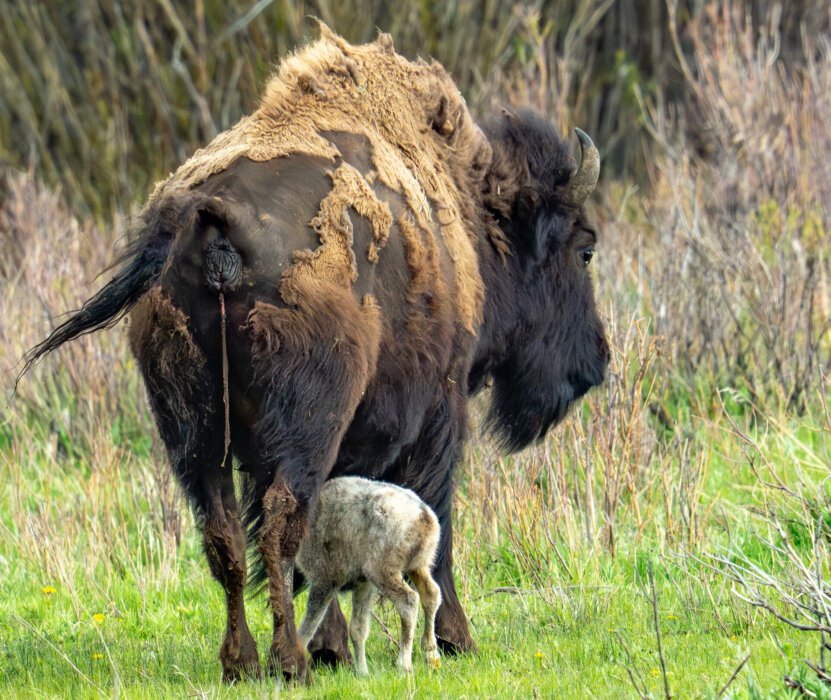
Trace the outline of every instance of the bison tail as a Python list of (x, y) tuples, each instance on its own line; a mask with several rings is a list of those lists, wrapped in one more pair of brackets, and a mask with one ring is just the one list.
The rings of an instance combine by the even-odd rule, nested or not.
[(159, 279), (168, 254), (172, 236), (156, 228), (150, 228), (130, 246), (120, 258), (120, 268), (111, 280), (94, 296), (85, 302), (81, 308), (71, 313), (70, 317), (51, 332), (48, 337), (28, 351), (24, 357), (24, 365), (17, 378), (16, 384), (27, 371), (44, 356), (67, 342), (86, 334), (115, 325), (152, 286)]

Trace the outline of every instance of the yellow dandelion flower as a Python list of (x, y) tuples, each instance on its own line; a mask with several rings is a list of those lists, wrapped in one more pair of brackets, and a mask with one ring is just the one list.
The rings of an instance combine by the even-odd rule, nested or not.
[(100, 660), (104, 658), (103, 654), (101, 653), (93, 653), (91, 658), (94, 660)]
[(673, 614), (670, 614), (666, 616), (667, 621), (668, 620), (677, 620), (678, 618), (678, 616)]
[(658, 677), (660, 674), (658, 669), (652, 669), (651, 672), (654, 677)]
[(93, 614), (92, 619), (96, 624), (100, 624), (104, 622), (106, 618), (106, 615), (102, 613), (97, 613)]
[(51, 585), (47, 585), (42, 588), (42, 593), (49, 595), (55, 594), (57, 591), (56, 587), (55, 587)]
[(731, 635), (730, 639), (734, 642), (738, 639), (736, 635)]

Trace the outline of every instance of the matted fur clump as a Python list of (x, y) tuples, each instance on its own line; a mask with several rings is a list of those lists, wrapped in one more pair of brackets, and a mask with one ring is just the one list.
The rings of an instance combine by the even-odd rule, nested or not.
[[(411, 62), (395, 53), (390, 36), (382, 33), (374, 43), (354, 47), (321, 24), (321, 39), (284, 60), (267, 86), (259, 108), (198, 151), (171, 176), (157, 185), (150, 204), (174, 187), (193, 188), (242, 157), (261, 162), (297, 153), (336, 161), (340, 154), (325, 132), (345, 132), (366, 138), (375, 172), (366, 174), (368, 184), (376, 180), (402, 196), (414, 221), (428, 236), (439, 232), (456, 266), (454, 299), (464, 327), (472, 333), (480, 322), (484, 291), (476, 260), (474, 222), (482, 218), (475, 209), (484, 176), (492, 157), (490, 144), (473, 121), (452, 79), (439, 63)], [(375, 231), (379, 245), (384, 243), (384, 232)], [(342, 188), (346, 196), (363, 188)], [(346, 198), (344, 206), (357, 204)], [(327, 231), (319, 231), (323, 241)], [(377, 255), (380, 245), (370, 254)]]

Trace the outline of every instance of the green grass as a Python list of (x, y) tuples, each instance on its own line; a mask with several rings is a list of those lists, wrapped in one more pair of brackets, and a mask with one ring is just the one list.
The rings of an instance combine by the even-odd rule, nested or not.
[[(90, 453), (48, 448), (64, 438), (37, 433), (38, 420), (23, 430), (39, 439), (23, 441), (13, 434), (1, 453), (4, 488), (0, 497), (0, 697), (240, 698), (286, 696), (300, 698), (446, 697), (450, 698), (633, 697), (628, 667), (655, 698), (664, 696), (646, 576), (649, 561), (654, 567), (668, 680), (675, 697), (714, 697), (746, 655), (751, 658), (729, 691), (736, 697), (786, 697), (782, 679), (815, 653), (813, 641), (730, 596), (730, 584), (695, 560), (679, 555), (685, 548), (666, 528), (658, 508), (650, 516), (649, 532), (639, 537), (628, 509), (620, 505), (616, 557), (571, 535), (566, 525), (523, 531), (522, 518), (534, 516), (534, 504), (521, 500), (514, 523), (497, 514), (489, 530), (475, 488), (479, 468), (509, 474), (514, 489), (521, 471), (533, 471), (545, 452), (538, 448), (519, 459), (500, 462), (486, 444), (474, 443), (465, 466), (458, 510), (457, 570), (460, 588), (480, 649), (477, 657), (445, 658), (439, 672), (429, 671), (416, 648), (414, 678), (402, 678), (395, 670), (395, 648), (375, 622), (368, 645), (370, 678), (358, 679), (349, 669), (315, 670), (310, 687), (287, 689), (270, 680), (222, 686), (217, 653), (224, 627), (223, 596), (209, 575), (188, 515), (177, 511), (183, 535), (179, 543), (163, 529), (157, 495), (166, 488), (141, 429), (103, 430), (90, 441)], [(753, 557), (753, 539), (744, 506), (760, 502), (763, 495), (740, 455), (736, 439), (728, 431), (712, 426), (700, 438), (713, 443), (703, 501), (716, 501), (722, 515), (713, 515), (695, 549), (701, 554), (739, 541)], [(795, 468), (812, 460), (806, 450), (823, 450), (823, 443), (805, 419), (776, 435), (768, 434), (769, 456)], [(247, 602), (251, 627), (263, 658), (270, 639), (270, 618), (262, 595)], [(395, 638), (399, 626), (389, 604), (376, 611)], [(500, 500), (519, 496), (504, 484)], [(301, 594), (296, 604), (298, 619), (306, 602)], [(730, 529), (718, 524), (729, 512)], [(671, 468), (678, 455), (669, 455), (665, 466)], [(574, 430), (577, 416), (563, 430)]]
[[(216, 654), (223, 624), (222, 600), (217, 586), (209, 579), (195, 547), (186, 546), (176, 575), (165, 585), (150, 586), (143, 596), (129, 575), (102, 588), (89, 579), (57, 585), (55, 594), (42, 592), (51, 580), (4, 561), (0, 631), (4, 660), (0, 678), (0, 693), (7, 697), (95, 697), (116, 692), (128, 698), (180, 697), (204, 692), (210, 697), (262, 697), (271, 694), (273, 683), (245, 683), (231, 689), (220, 686)], [(632, 693), (625, 669), (627, 658), (615, 632), (622, 634), (650, 690), (657, 696), (662, 692), (649, 603), (632, 579), (620, 574), (598, 578), (594, 585), (563, 592), (566, 608), (573, 597), (576, 612), (558, 613), (531, 591), (522, 594), (490, 593), (489, 581), (476, 582), (466, 603), (480, 647), (479, 657), (445, 659), (440, 672), (429, 672), (416, 650), (416, 675), (409, 681), (395, 671), (395, 652), (376, 623), (368, 647), (371, 676), (368, 680), (356, 678), (349, 669), (316, 671), (311, 687), (292, 691), (293, 697), (472, 697), (621, 697)], [(792, 632), (756, 614), (747, 626), (739, 619), (720, 630), (710, 610), (690, 610), (666, 582), (660, 589), (659, 599), (669, 679), (677, 697), (713, 696), (748, 652), (752, 657), (739, 688), (751, 677), (759, 687), (777, 687), (782, 677), (808, 649)], [(253, 631), (263, 651), (269, 640), (268, 616), (262, 598), (248, 602)], [(396, 629), (389, 606), (381, 606), (381, 616), (392, 631)]]

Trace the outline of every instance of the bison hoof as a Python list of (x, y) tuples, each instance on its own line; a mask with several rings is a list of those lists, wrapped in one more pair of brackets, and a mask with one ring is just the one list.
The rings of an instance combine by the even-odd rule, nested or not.
[(282, 677), (287, 685), (308, 685), (311, 680), (305, 655), (299, 646), (288, 652), (273, 645), (269, 654), (268, 667), (269, 674), (276, 678)]
[(470, 634), (467, 624), (460, 624), (440, 625), (437, 618), (436, 633), (436, 638), (438, 647), (443, 654), (450, 656), (461, 654), (476, 654), (478, 650), (476, 644)]
[(333, 668), (340, 666), (349, 667), (352, 663), (352, 656), (349, 650), (346, 619), (334, 601), (330, 604), (323, 622), (318, 628), (317, 632), (308, 644), (307, 648), (311, 656), (312, 664), (326, 666)]
[(352, 662), (351, 655), (348, 650), (339, 650), (323, 648), (322, 649), (310, 650), (311, 661), (313, 666), (318, 666), (334, 668), (341, 666), (350, 666)]
[(234, 644), (232, 640), (226, 639), (220, 651), (220, 659), (223, 669), (222, 680), (226, 683), (234, 683), (246, 679), (253, 679), (258, 680), (263, 678), (255, 641), (249, 635), (249, 639), (242, 639), (239, 645)]
[(471, 637), (452, 640), (437, 636), (437, 644), (443, 655), (452, 656), (460, 654), (474, 654), (478, 653), (478, 647)]

